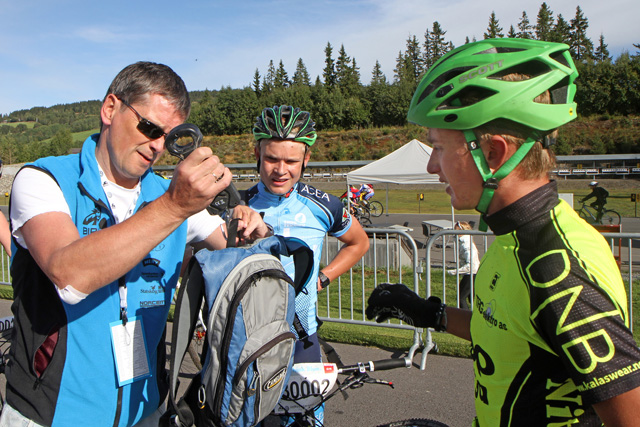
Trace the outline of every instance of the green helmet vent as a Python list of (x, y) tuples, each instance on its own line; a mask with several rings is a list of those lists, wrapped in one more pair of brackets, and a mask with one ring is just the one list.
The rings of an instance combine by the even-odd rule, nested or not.
[(265, 108), (257, 118), (253, 130), (254, 139), (258, 141), (262, 139), (291, 139), (311, 146), (315, 143), (317, 136), (315, 128), (315, 122), (311, 121), (310, 113), (301, 109), (286, 105)]

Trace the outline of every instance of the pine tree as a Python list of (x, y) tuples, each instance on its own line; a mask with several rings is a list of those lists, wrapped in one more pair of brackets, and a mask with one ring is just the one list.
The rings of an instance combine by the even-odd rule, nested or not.
[(446, 53), (453, 48), (451, 42), (446, 42), (444, 37), (446, 33), (441, 27), (437, 20), (433, 24), (430, 36), (431, 57), (429, 59), (428, 67), (432, 65)]
[(566, 22), (561, 14), (558, 14), (557, 17), (556, 22), (550, 35), (550, 41), (561, 43), (570, 44), (571, 34), (571, 29), (568, 23)]
[(503, 32), (503, 28), (499, 26), (499, 22), (494, 11), (492, 11), (490, 18), (488, 27), (486, 33), (484, 33), (484, 39), (497, 38), (503, 38), (504, 36)]
[(332, 57), (332, 53), (333, 49), (330, 43), (328, 42), (325, 48), (325, 66), (323, 72), (324, 86), (328, 89), (333, 89), (336, 84), (336, 75), (334, 59)]
[(372, 71), (372, 74), (371, 85), (384, 84), (386, 84), (386, 78), (383, 72), (382, 71), (381, 66), (378, 60), (376, 60), (376, 62)]
[(594, 54), (596, 61), (601, 62), (608, 61), (610, 62), (612, 58), (611, 59), (610, 54), (608, 50), (608, 46), (604, 43), (604, 37), (602, 33), (599, 38), (599, 42), (598, 46), (595, 51)]
[(413, 78), (414, 81), (417, 82), (424, 69), (424, 60), (421, 52), (420, 45), (418, 41), (416, 35), (409, 37), (406, 42), (405, 58), (407, 65), (407, 77)]
[(400, 50), (398, 56), (396, 59), (396, 66), (394, 69), (394, 82), (398, 83), (405, 80), (406, 74), (406, 62), (403, 54)]
[(262, 84), (263, 91), (269, 92), (275, 87), (276, 72), (273, 60), (270, 60), (267, 72), (265, 76), (264, 75), (263, 86)]
[(292, 85), (301, 85), (310, 86), (310, 77), (302, 58), (299, 58), (296, 66), (296, 70), (293, 76)]
[(553, 28), (553, 13), (546, 3), (547, 2), (543, 2), (539, 10), (537, 17), (537, 22), (535, 28), (536, 36), (538, 40), (547, 41), (551, 41), (551, 35)]
[(518, 32), (517, 34), (513, 25), (512, 26), (511, 24), (510, 29), (507, 35), (508, 38), (517, 38), (518, 36)]
[(283, 64), (283, 60), (280, 60), (278, 68), (276, 71), (275, 76), (274, 86), (277, 88), (286, 88), (290, 86), (290, 82), (288, 76), (288, 74)]
[(431, 43), (431, 34), (428, 28), (425, 30), (423, 46), (424, 47), (423, 54), (423, 65), (425, 70), (428, 70), (434, 62), (433, 59), (433, 55)]
[(518, 26), (518, 30), (517, 37), (524, 39), (533, 39), (532, 27), (528, 17), (526, 11), (522, 11), (522, 16), (519, 21)]
[(571, 26), (570, 46), (573, 57), (578, 60), (585, 60), (593, 57), (593, 43), (587, 36), (588, 21), (581, 10), (580, 6), (577, 6), (575, 18), (570, 21)]
[(347, 54), (343, 44), (341, 46), (338, 57), (335, 64), (336, 83), (339, 88), (347, 84), (351, 70), (350, 68), (351, 64), (351, 58)]
[(352, 57), (351, 74), (351, 83), (354, 85), (359, 87), (361, 83), (360, 80), (360, 70), (356, 63), (356, 61), (355, 56), (353, 59)]
[(258, 95), (260, 94), (260, 86), (261, 88), (260, 79), (260, 74), (258, 68), (256, 68), (254, 75), (253, 81), (252, 83), (252, 87), (255, 93)]

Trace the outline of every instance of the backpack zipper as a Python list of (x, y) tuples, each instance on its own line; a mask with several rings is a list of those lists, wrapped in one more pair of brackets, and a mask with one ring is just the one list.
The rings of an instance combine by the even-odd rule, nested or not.
[(286, 277), (290, 280), (289, 276), (284, 271), (277, 269), (268, 269), (260, 272), (256, 272), (252, 274), (239, 286), (229, 307), (226, 314), (228, 320), (223, 337), (220, 353), (220, 369), (215, 384), (216, 393), (214, 398), (213, 411), (216, 417), (220, 417), (222, 402), (224, 395), (224, 387), (221, 387), (221, 380), (226, 377), (228, 360), (228, 354), (235, 322), (235, 313), (242, 299), (245, 295), (251, 285), (263, 276), (274, 276), (278, 278)]
[(235, 387), (238, 384), (244, 373), (248, 368), (248, 366), (265, 353), (272, 348), (277, 344), (288, 339), (295, 339), (295, 334), (289, 331), (287, 331), (277, 336), (265, 344), (256, 352), (249, 358), (242, 363), (235, 373), (233, 383)]

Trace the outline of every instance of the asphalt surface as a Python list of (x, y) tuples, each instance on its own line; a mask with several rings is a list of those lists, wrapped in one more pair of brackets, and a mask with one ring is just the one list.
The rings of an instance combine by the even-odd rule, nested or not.
[[(419, 352), (414, 359), (412, 367), (371, 373), (372, 378), (393, 382), (394, 388), (382, 385), (368, 384), (361, 388), (348, 391), (346, 400), (340, 392), (326, 404), (325, 425), (334, 427), (375, 426), (392, 421), (411, 418), (429, 418), (438, 420), (451, 426), (469, 426), (475, 414), (473, 399), (473, 368), (471, 360), (437, 355), (428, 355), (426, 370), (419, 370), (420, 356)], [(345, 365), (394, 357), (404, 357), (407, 353), (399, 353), (376, 348), (331, 343)], [(181, 395), (189, 380), (197, 370), (187, 355), (180, 374), (181, 386), (177, 395)], [(0, 318), (12, 315), (10, 308), (11, 301), (0, 300)], [(5, 396), (5, 377), (0, 374), (0, 390)], [(264, 425), (269, 427), (277, 425), (276, 418), (269, 418)], [(169, 329), (168, 336), (172, 336)]]

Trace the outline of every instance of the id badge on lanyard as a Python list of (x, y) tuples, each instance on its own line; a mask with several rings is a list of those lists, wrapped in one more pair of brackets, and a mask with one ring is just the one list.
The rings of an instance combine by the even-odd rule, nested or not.
[(151, 377), (149, 356), (144, 331), (143, 319), (135, 317), (127, 318), (127, 289), (125, 280), (122, 277), (119, 282), (120, 308), (121, 320), (110, 323), (112, 346), (113, 350), (119, 387), (141, 379)]

